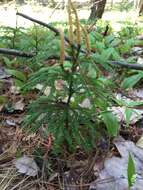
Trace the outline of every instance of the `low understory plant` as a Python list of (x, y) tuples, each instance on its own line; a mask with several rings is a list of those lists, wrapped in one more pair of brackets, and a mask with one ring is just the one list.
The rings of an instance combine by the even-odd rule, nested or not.
[[(95, 63), (95, 56), (92, 56), (89, 37), (86, 28), (80, 24), (77, 13), (74, 6), (70, 0), (68, 6), (68, 14), (69, 16), (68, 27), (69, 43), (65, 42), (64, 32), (60, 30), (60, 53), (55, 52), (48, 58), (55, 61), (53, 65), (41, 67), (38, 71), (31, 74), (28, 83), (25, 85), (24, 90), (33, 90), (36, 88), (40, 88), (39, 94), (38, 98), (29, 105), (28, 112), (23, 126), (29, 131), (35, 132), (39, 131), (44, 138), (52, 137), (53, 141), (52, 148), (55, 152), (62, 152), (64, 150), (72, 152), (78, 148), (82, 148), (87, 151), (89, 151), (96, 147), (98, 139), (104, 134), (110, 136), (116, 136), (119, 128), (119, 124), (116, 118), (109, 109), (113, 103), (112, 90), (113, 83), (110, 78), (105, 78), (103, 72), (104, 67), (97, 63)], [(111, 67), (107, 65), (107, 70), (113, 71)]]
[[(117, 136), (119, 125), (114, 115), (109, 111), (113, 104), (117, 104), (120, 106), (131, 107), (115, 100), (114, 93), (118, 88), (129, 89), (142, 80), (142, 71), (134, 71), (121, 70), (117, 67), (111, 64), (110, 61), (120, 61), (136, 62), (135, 58), (132, 54), (131, 49), (140, 42), (136, 39), (140, 29), (130, 23), (125, 23), (125, 27), (119, 32), (115, 33), (108, 22), (103, 22), (100, 20), (94, 25), (89, 26), (88, 21), (84, 26), (80, 23), (75, 9), (73, 4), (69, 1), (68, 9), (69, 19), (68, 23), (61, 24), (65, 30), (58, 36), (59, 30), (54, 33), (36, 25), (32, 28), (26, 30), (17, 26), (14, 28), (0, 27), (1, 32), (0, 39), (0, 46), (3, 48), (12, 48), (27, 52), (34, 53), (34, 56), (28, 60), (23, 58), (7, 57), (0, 56), (1, 61), (6, 65), (7, 71), (10, 75), (14, 77), (14, 81), (15, 85), (20, 87), (24, 85), (24, 91), (38, 91), (38, 98), (29, 105), (28, 109), (28, 113), (23, 126), (29, 131), (39, 131), (46, 138), (52, 135), (53, 141), (53, 150), (62, 152), (63, 148), (73, 152), (77, 147), (81, 147), (87, 150), (92, 150), (97, 144), (98, 139), (102, 136)], [(30, 77), (27, 84), (25, 84), (30, 73)], [(53, 23), (49, 26), (55, 26)]]

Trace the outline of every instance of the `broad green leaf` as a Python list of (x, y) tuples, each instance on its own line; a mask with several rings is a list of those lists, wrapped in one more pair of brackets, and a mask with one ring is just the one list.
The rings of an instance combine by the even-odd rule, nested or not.
[(12, 61), (6, 57), (3, 57), (4, 61), (4, 62), (8, 67), (12, 65), (14, 61)]
[(129, 107), (133, 107), (131, 108), (138, 106), (142, 106), (143, 105), (143, 101), (132, 101), (127, 104), (128, 106)]
[(128, 127), (129, 127), (130, 121), (133, 111), (131, 108), (126, 108), (125, 111), (126, 125)]
[(65, 61), (64, 64), (64, 68), (67, 69), (71, 69), (72, 65), (69, 61)]
[(21, 88), (22, 86), (23, 88), (24, 82), (22, 81), (17, 79), (13, 80), (15, 81), (15, 84), (16, 86)]
[(116, 117), (115, 117), (111, 111), (109, 111), (101, 113), (103, 120), (103, 121), (105, 124), (107, 128), (109, 135), (113, 136), (117, 136), (120, 125), (119, 124)]
[(115, 37), (116, 36), (110, 35), (105, 38), (105, 43), (109, 44), (114, 41)]
[(7, 101), (7, 97), (3, 96), (0, 96), (0, 104), (2, 104), (6, 102)]
[(143, 105), (143, 101), (133, 101), (127, 102), (126, 100), (120, 99), (114, 99), (114, 100), (119, 106), (123, 106), (131, 108), (136, 108), (134, 107), (142, 106)]
[(26, 77), (21, 71), (10, 69), (5, 70), (9, 73), (7, 74), (10, 74), (20, 80), (24, 82), (26, 81)]
[(98, 42), (100, 41), (96, 42), (96, 48), (99, 52), (103, 52), (103, 51), (105, 48), (105, 44), (102, 42)]
[(140, 75), (142, 74), (137, 74), (130, 77), (126, 78), (125, 78), (123, 82), (122, 83), (122, 87), (125, 89), (131, 88), (141, 80), (141, 78), (143, 78), (143, 76)]
[(103, 51), (101, 57), (102, 55), (102, 58), (104, 61), (105, 62), (109, 59), (114, 51), (114, 49), (113, 48), (109, 48)]
[(128, 175), (128, 184), (129, 190), (135, 182), (135, 174), (136, 174), (134, 161), (133, 160), (131, 155), (129, 152), (128, 165), (127, 173)]
[(95, 31), (94, 36), (97, 42), (98, 41), (102, 41), (103, 39), (103, 35), (101, 33), (97, 32), (96, 33)]
[(94, 66), (93, 68), (90, 64), (89, 67), (89, 69), (87, 70), (89, 70), (87, 75), (91, 78), (96, 78), (97, 77), (96, 70), (94, 68)]
[(117, 53), (119, 52), (114, 49), (112, 52), (112, 59), (115, 60), (120, 60), (121, 58), (119, 53)]
[(113, 39), (115, 40), (111, 42), (112, 47), (114, 47), (120, 44), (121, 42), (121, 40), (119, 39)]

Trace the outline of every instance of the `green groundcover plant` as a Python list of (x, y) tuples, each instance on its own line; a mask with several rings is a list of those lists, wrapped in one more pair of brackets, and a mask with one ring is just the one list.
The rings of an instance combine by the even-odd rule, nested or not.
[[(89, 151), (96, 146), (97, 139), (102, 135), (103, 131), (108, 133), (109, 136), (116, 136), (119, 129), (119, 124), (116, 118), (108, 108), (113, 104), (112, 89), (114, 85), (110, 78), (104, 78), (103, 69), (112, 71), (112, 68), (106, 64), (108, 54), (113, 54), (110, 51), (104, 52), (105, 56), (103, 56), (102, 64), (101, 66), (100, 61), (95, 61), (96, 59), (100, 59), (100, 54), (92, 54), (88, 32), (80, 23), (75, 9), (73, 4), (69, 1), (68, 10), (69, 19), (68, 26), (69, 43), (65, 42), (64, 32), (60, 31), (59, 45), (60, 49), (59, 53), (53, 51), (53, 55), (48, 58), (56, 60), (53, 65), (41, 67), (40, 69), (32, 74), (24, 88), (26, 90), (33, 89), (40, 85), (40, 93), (38, 98), (29, 105), (27, 116), (24, 123), (24, 127), (29, 131), (35, 132), (41, 129), (43, 136), (48, 137), (49, 135), (53, 137), (53, 150), (59, 152), (64, 150), (73, 151), (78, 147), (82, 148)], [(97, 44), (98, 48), (102, 44)]]

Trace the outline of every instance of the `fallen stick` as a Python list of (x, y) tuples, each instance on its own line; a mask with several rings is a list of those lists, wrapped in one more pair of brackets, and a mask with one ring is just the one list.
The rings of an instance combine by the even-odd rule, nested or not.
[[(108, 63), (115, 66), (116, 64), (116, 66), (120, 66), (125, 68), (137, 70), (143, 70), (143, 64), (129, 64), (125, 62), (121, 61), (108, 61)], [(48, 59), (47, 57), (45, 61), (49, 60), (53, 60), (51, 59), (56, 60), (60, 60), (60, 57), (57, 55), (52, 55), (48, 57)], [(65, 56), (65, 60), (67, 61), (71, 61), (73, 59), (69, 56)]]
[[(54, 60), (60, 60), (60, 56), (56, 55), (52, 55), (50, 56), (43, 61)], [(65, 56), (65, 60), (67, 61), (71, 61), (73, 59), (69, 56)]]
[(129, 69), (139, 70), (143, 70), (143, 64), (129, 64), (125, 62), (121, 61), (110, 61), (107, 63), (114, 65), (123, 67)]
[(17, 50), (14, 49), (0, 48), (0, 54), (14, 55), (15, 56), (24, 57), (31, 58), (35, 56), (35, 54), (33, 53), (24, 52)]

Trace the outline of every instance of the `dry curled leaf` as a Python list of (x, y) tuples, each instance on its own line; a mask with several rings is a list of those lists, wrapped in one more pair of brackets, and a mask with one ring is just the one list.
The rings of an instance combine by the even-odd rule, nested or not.
[(27, 157), (29, 156), (24, 155), (24, 156), (18, 159), (14, 162), (15, 166), (18, 170), (18, 172), (29, 176), (36, 176), (38, 173), (39, 168), (38, 167), (36, 163), (33, 158)]
[(11, 86), (10, 89), (10, 91), (11, 93), (17, 95), (15, 94), (20, 94), (20, 88), (15, 86)]
[(23, 111), (25, 106), (24, 101), (23, 103), (23, 99), (21, 100), (20, 100), (14, 104), (13, 108), (15, 109), (13, 110), (18, 110)]
[(61, 80), (56, 80), (55, 82), (55, 86), (56, 90), (60, 90), (58, 91), (63, 90), (65, 83), (65, 81), (64, 81), (60, 79)]
[(139, 140), (138, 140), (136, 144), (138, 147), (143, 149), (143, 135), (142, 135)]
[(103, 190), (109, 190), (113, 189), (120, 190), (127, 190), (128, 188), (127, 170), (128, 164), (128, 159), (129, 153), (131, 154), (135, 164), (136, 172), (136, 180), (135, 184), (131, 188), (131, 190), (138, 190), (136, 189), (142, 190), (143, 184), (143, 180), (142, 176), (143, 170), (143, 150), (135, 145), (132, 141), (127, 141), (125, 140), (121, 137), (117, 137), (116, 139), (115, 137), (114, 143), (117, 149), (121, 156), (121, 157), (114, 156), (105, 158), (104, 167), (99, 173), (99, 177), (91, 184), (90, 189)]
[(89, 99), (87, 98), (85, 98), (82, 102), (80, 105), (79, 103), (80, 107), (85, 108), (91, 108), (91, 103)]
[(10, 77), (11, 75), (6, 72), (4, 68), (0, 68), (0, 79), (5, 79)]

